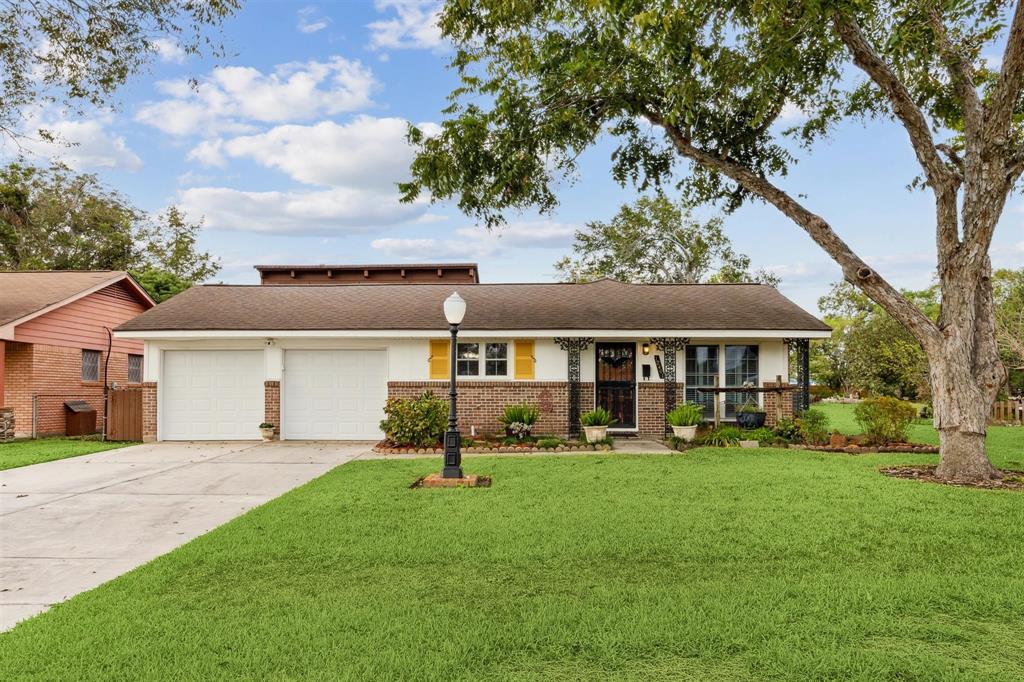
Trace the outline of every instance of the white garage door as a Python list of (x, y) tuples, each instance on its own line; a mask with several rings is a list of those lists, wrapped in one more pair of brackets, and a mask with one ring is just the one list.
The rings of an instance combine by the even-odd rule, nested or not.
[(378, 424), (384, 418), (383, 409), (387, 394), (387, 358), (384, 350), (325, 350), (309, 351), (285, 350), (285, 365), (282, 386), (281, 406), (282, 412), (282, 437), (288, 439), (375, 440), (383, 437)]
[(264, 419), (264, 351), (205, 350), (201, 351), (167, 351), (163, 352), (162, 390), (159, 405), (161, 423), (160, 437), (165, 440), (242, 440), (259, 438), (258, 426)]

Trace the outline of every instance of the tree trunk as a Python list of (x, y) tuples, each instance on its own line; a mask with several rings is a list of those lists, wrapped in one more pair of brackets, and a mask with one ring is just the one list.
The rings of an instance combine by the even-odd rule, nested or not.
[[(943, 329), (943, 341), (929, 349), (928, 356), (933, 398), (934, 423), (940, 437), (940, 460), (936, 475), (941, 479), (966, 482), (1000, 478), (1000, 472), (992, 466), (985, 452), (985, 438), (989, 413), (1005, 375), (993, 337), (985, 333), (991, 313), (991, 306), (986, 304), (985, 288), (990, 283), (983, 277), (976, 287), (967, 286), (943, 299), (943, 318), (950, 321)], [(972, 289), (979, 293), (973, 296), (969, 293)]]

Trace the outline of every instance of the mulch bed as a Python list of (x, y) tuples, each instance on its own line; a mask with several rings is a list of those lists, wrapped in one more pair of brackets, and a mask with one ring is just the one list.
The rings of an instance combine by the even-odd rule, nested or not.
[[(540, 448), (531, 443), (511, 445), (475, 446), (461, 448), (461, 452), (472, 454), (503, 453), (546, 453), (557, 452), (611, 450), (610, 445), (575, 444), (559, 446), (555, 448)], [(438, 444), (432, 447), (425, 447), (421, 448), (406, 446), (400, 446), (386, 439), (377, 443), (371, 450), (381, 454), (443, 454), (443, 444)]]
[(879, 468), (880, 473), (886, 476), (961, 487), (967, 487), (987, 489), (1010, 490), (1024, 491), (1024, 471), (1006, 470), (1001, 470), (1002, 479), (971, 482), (950, 481), (939, 479), (935, 476), (936, 466), (928, 465), (917, 465), (913, 466), (900, 466)]
[(789, 448), (826, 452), (846, 454), (893, 453), (937, 454), (940, 449), (936, 446), (921, 444), (912, 444), (905, 443), (877, 446), (869, 446), (852, 444), (841, 447), (834, 447), (830, 445), (814, 446), (816, 445), (792, 444)]

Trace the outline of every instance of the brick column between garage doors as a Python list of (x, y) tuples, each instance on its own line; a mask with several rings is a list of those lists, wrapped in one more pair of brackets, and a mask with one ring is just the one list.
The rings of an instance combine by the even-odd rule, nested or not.
[(144, 382), (142, 385), (142, 438), (143, 442), (154, 442), (157, 438), (157, 404), (158, 386), (157, 382)]
[(264, 421), (274, 425), (274, 434), (280, 436), (280, 382), (275, 380), (268, 380), (264, 382), (265, 404), (265, 412)]

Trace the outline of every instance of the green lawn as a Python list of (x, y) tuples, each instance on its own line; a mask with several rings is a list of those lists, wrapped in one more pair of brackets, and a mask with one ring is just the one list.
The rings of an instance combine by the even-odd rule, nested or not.
[[(933, 485), (883, 477), (875, 469), (884, 464), (936, 461), (929, 455), (846, 456), (788, 450), (695, 449), (684, 454), (633, 456), (608, 455), (469, 459), (468, 470), (494, 475), (492, 489), (409, 490), (411, 480), (440, 466), (435, 460), (359, 461), (348, 464), (131, 573), (0, 635), (0, 679), (527, 679), (726, 680), (785, 679), (1018, 680), (1024, 677), (1024, 494)], [(997, 465), (1024, 468), (1024, 429), (993, 429), (991, 453)]]
[(0, 444), (0, 470), (9, 469), (34, 464), (99, 452), (127, 446), (135, 443), (59, 438), (45, 438), (41, 439), (16, 441)]

